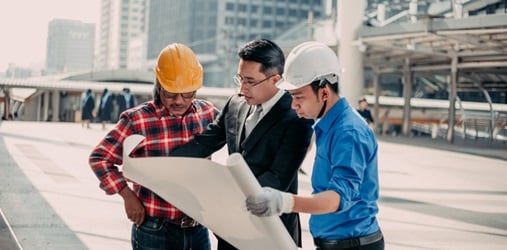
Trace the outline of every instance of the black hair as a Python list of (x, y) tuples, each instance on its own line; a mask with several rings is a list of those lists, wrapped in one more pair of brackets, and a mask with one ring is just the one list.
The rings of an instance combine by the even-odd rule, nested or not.
[(157, 78), (155, 77), (154, 83), (155, 82), (153, 90), (153, 94), (154, 102), (156, 105), (160, 105), (162, 103), (161, 101), (160, 94), (160, 90), (161, 86)]
[(322, 88), (323, 88), (327, 85), (329, 85), (332, 91), (336, 93), (337, 94), (339, 94), (339, 89), (338, 82), (334, 83), (330, 83), (327, 79), (322, 79), (324, 80), (319, 80), (313, 81), (310, 85), (314, 93), (317, 94), (319, 89)]
[(87, 95), (92, 93), (92, 90), (91, 89), (87, 89), (86, 93)]
[(282, 76), (285, 62), (285, 57), (280, 47), (273, 42), (267, 39), (257, 39), (247, 43), (240, 48), (238, 55), (241, 59), (248, 61), (252, 61), (257, 62), (261, 64), (260, 72), (261, 72), (267, 75), (268, 73), (273, 74), (278, 74)]

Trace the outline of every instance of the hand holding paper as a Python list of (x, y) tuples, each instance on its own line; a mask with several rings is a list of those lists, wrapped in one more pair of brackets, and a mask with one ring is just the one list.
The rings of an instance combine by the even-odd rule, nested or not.
[(257, 217), (245, 210), (244, 203), (247, 197), (256, 194), (262, 194), (263, 190), (240, 153), (234, 153), (228, 156), (226, 166), (206, 159), (179, 157), (158, 157), (132, 158), (127, 155), (145, 138), (140, 135), (130, 135), (124, 142), (124, 162), (123, 170), (124, 176), (152, 190), (166, 200), (237, 248), (244, 250), (298, 249), (295, 243), (284, 227), (280, 219), (274, 216), (270, 217)]
[(277, 190), (269, 187), (263, 187), (261, 193), (251, 196), (247, 197), (246, 204), (249, 211), (253, 214), (261, 217), (275, 215), (280, 215), (283, 213), (291, 213), (294, 203), (293, 198), (291, 193), (283, 192)]

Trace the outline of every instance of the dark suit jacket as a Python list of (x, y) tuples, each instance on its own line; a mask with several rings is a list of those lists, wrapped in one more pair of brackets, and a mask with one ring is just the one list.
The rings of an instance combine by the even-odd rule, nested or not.
[[(292, 97), (286, 92), (282, 97), (258, 123), (254, 128), (248, 138), (244, 138), (244, 124), (251, 107), (245, 102), (244, 98), (234, 95), (230, 98), (214, 123), (210, 124), (202, 134), (195, 136), (194, 140), (172, 151), (171, 156), (207, 157), (227, 144), (229, 154), (237, 152), (241, 153), (253, 173), (261, 185), (296, 194), (298, 181), (297, 174), (311, 140), (313, 120), (308, 120), (298, 117), (291, 107)], [(301, 246), (301, 229), (298, 213), (281, 215), (282, 221), (290, 234), (298, 245)]]
[(111, 121), (111, 119), (113, 108), (113, 98), (114, 98), (113, 94), (110, 94), (108, 98), (107, 97), (104, 104), (104, 101), (101, 96), (99, 107), (98, 114), (99, 121)]
[(91, 120), (94, 118), (93, 115), (93, 110), (95, 107), (95, 101), (92, 95), (88, 97), (85, 97), (84, 101), (83, 99), (83, 104), (81, 118), (83, 120)]
[[(130, 98), (127, 103), (125, 94), (121, 94), (117, 96), (118, 112), (118, 114), (120, 114), (127, 109), (135, 106), (134, 96), (130, 94)], [(128, 108), (127, 106), (128, 103)]]

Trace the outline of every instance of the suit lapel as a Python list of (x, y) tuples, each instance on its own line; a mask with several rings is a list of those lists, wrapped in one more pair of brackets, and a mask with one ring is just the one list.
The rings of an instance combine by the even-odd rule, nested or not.
[(280, 120), (284, 118), (284, 115), (290, 105), (291, 99), (289, 94), (285, 93), (280, 99), (271, 109), (257, 124), (251, 132), (249, 137), (244, 139), (241, 145), (244, 150), (248, 152), (259, 140), (264, 139), (268, 139), (263, 137), (272, 126)]
[(237, 114), (238, 119), (236, 121), (236, 128), (238, 129), (236, 133), (236, 141), (235, 146), (237, 151), (235, 152), (241, 152), (241, 144), (244, 139), (244, 125), (247, 117), (250, 111), (250, 106), (246, 102), (242, 102), (239, 109), (238, 110), (238, 116)]

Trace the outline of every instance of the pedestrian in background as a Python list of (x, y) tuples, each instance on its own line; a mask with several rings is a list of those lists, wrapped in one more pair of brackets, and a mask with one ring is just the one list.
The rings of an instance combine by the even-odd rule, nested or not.
[(92, 91), (91, 89), (88, 89), (82, 102), (82, 110), (81, 115), (82, 127), (90, 128), (90, 123), (93, 118), (94, 118), (93, 111), (95, 107), (95, 100), (93, 96)]
[(377, 161), (378, 146), (374, 133), (343, 97), (339, 96), (339, 77), (340, 69), (337, 56), (327, 45), (314, 41), (303, 43), (295, 47), (288, 55), (282, 82), (278, 82), (278, 87), (288, 90), (292, 97), (292, 107), (301, 117), (318, 120), (314, 127), (316, 139), (316, 156), (311, 177), (313, 190), (312, 195), (306, 196), (283, 192), (267, 187), (259, 194), (248, 197), (246, 201), (247, 209), (257, 216), (268, 216), (296, 212), (311, 213), (309, 227), (317, 249), (324, 250), (331, 249), (384, 250), (384, 240), (376, 216), (378, 209), (377, 201), (379, 197), (378, 166)]
[(102, 129), (105, 130), (106, 128), (106, 123), (107, 123), (111, 122), (111, 118), (113, 110), (113, 95), (109, 92), (107, 88), (105, 88), (102, 94), (99, 107), (98, 114), (99, 121), (100, 121), (102, 125)]
[(361, 98), (358, 102), (359, 107), (358, 107), (357, 111), (365, 120), (370, 127), (375, 131), (375, 125), (374, 120), (370, 111), (368, 108), (368, 104), (366, 99), (365, 98)]
[(135, 106), (136, 104), (134, 96), (129, 92), (131, 92), (129, 88), (123, 88), (121, 94), (117, 96), (117, 102), (119, 110), (118, 109), (118, 114), (120, 114), (124, 111)]
[[(90, 166), (100, 181), (100, 187), (108, 194), (119, 194), (123, 199), (127, 218), (133, 222), (132, 229), (132, 249), (180, 249), (209, 250), (211, 245), (207, 228), (204, 227), (149, 189), (134, 182), (131, 190), (119, 167), (123, 164), (123, 142), (129, 135), (138, 134), (145, 136), (145, 140), (140, 143), (132, 153), (129, 152), (131, 157), (155, 157), (168, 156), (173, 149), (192, 139), (194, 134), (204, 131), (207, 125), (211, 123), (219, 112), (211, 103), (195, 98), (197, 90), (202, 87), (203, 72), (201, 65), (193, 51), (185, 45), (174, 43), (169, 45), (160, 52), (154, 71), (156, 76), (153, 90), (154, 95), (152, 100), (129, 109), (122, 113), (118, 122), (115, 126), (93, 150), (89, 159)], [(171, 166), (167, 166), (167, 171), (171, 171)]]

